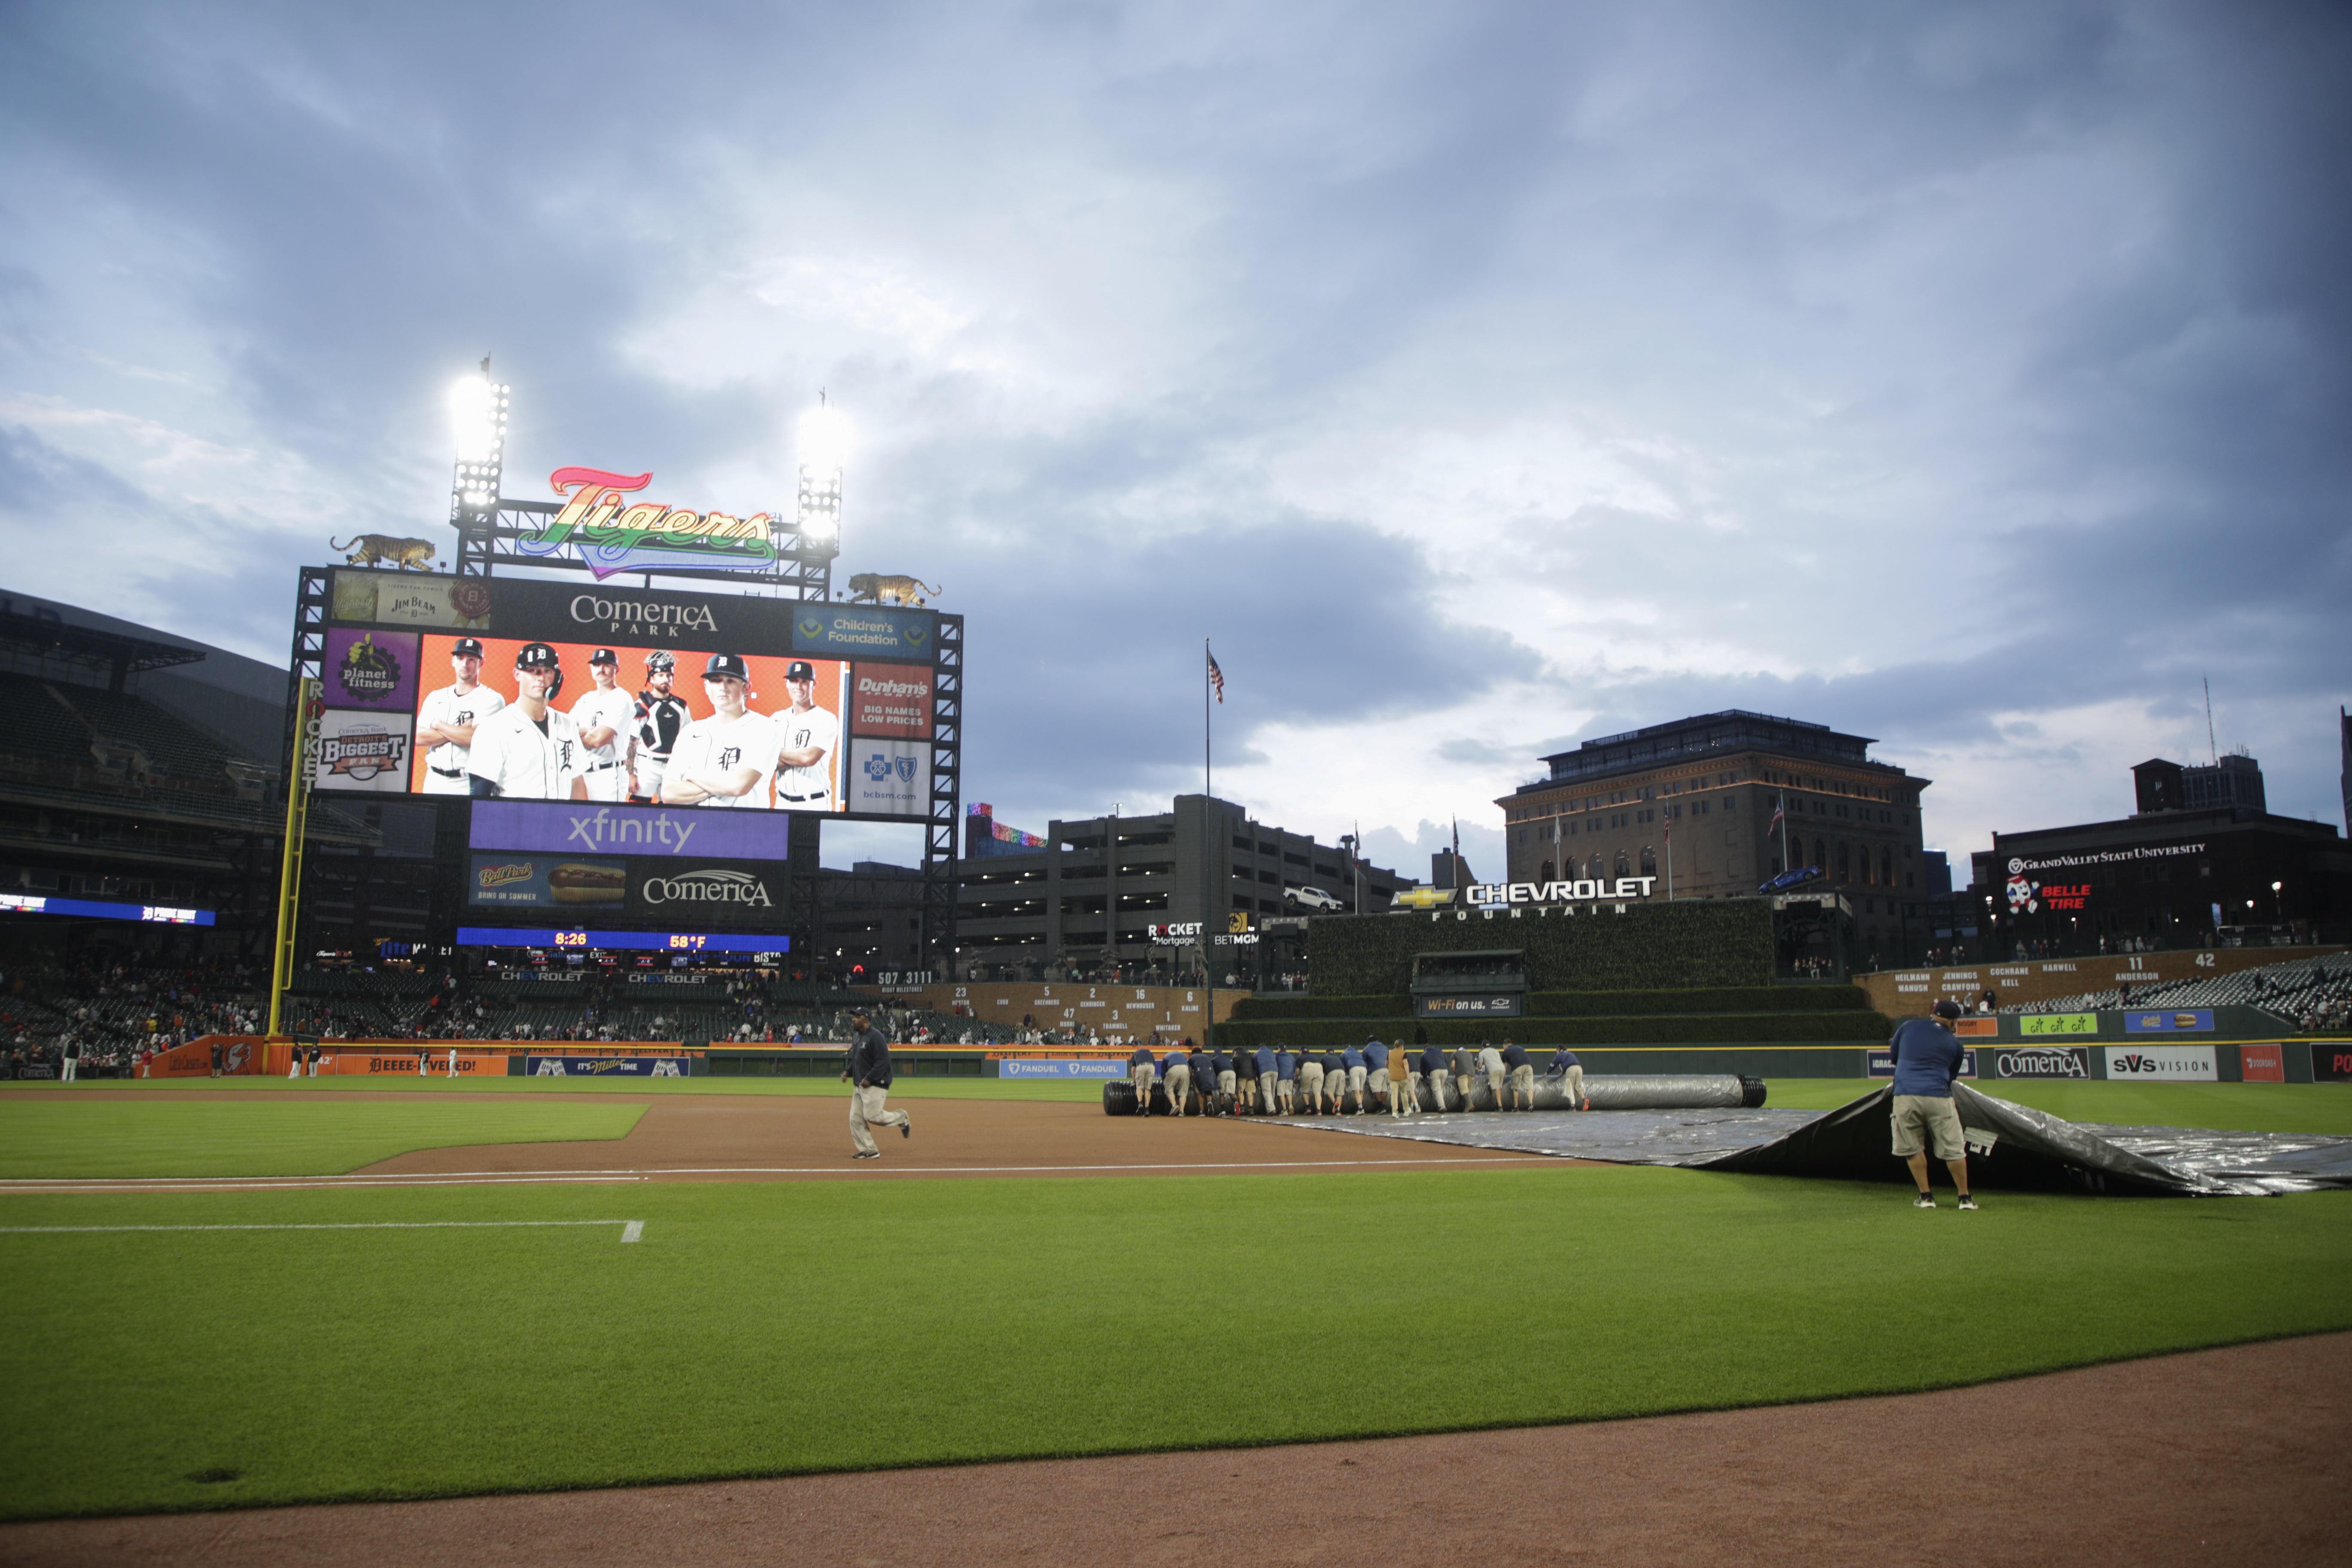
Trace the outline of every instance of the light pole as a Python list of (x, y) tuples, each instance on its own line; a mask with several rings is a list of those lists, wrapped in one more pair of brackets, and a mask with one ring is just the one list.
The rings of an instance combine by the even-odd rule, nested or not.
[(797, 426), (798, 466), (797, 529), (804, 546), (837, 552), (844, 474), (848, 440), (846, 423), (821, 392), (819, 405), (803, 416)]
[(489, 379), (489, 357), (484, 356), (478, 374), (462, 377), (451, 387), (450, 401), (456, 448), (450, 520), (459, 538), (457, 572), (467, 575), (469, 552), (480, 558), (471, 563), (486, 574), (502, 476), (503, 451), (510, 389)]
[(2284, 924), (2283, 910), (2283, 881), (2275, 880), (2270, 885), (2273, 894), (2274, 923)]

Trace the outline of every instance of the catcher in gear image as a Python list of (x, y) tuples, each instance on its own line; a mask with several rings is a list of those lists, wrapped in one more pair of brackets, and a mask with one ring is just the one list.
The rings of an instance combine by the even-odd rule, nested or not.
[(687, 701), (673, 692), (676, 658), (669, 651), (657, 649), (648, 654), (646, 660), (646, 689), (639, 693), (634, 717), (636, 729), (631, 798), (644, 804), (655, 804), (661, 799), (663, 780), (677, 740), (693, 718)]

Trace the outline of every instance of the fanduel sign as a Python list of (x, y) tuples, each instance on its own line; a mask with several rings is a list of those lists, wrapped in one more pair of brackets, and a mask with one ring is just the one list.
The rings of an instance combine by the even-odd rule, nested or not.
[(1467, 902), (1474, 906), (1623, 900), (1650, 897), (1652, 888), (1660, 879), (1654, 877), (1631, 877), (1608, 879), (1556, 880), (1545, 883), (1475, 884), (1467, 889)]
[(603, 853), (779, 860), (786, 858), (789, 818), (782, 813), (697, 810), (673, 807), (588, 806), (578, 804), (481, 800), (473, 802), (470, 841), (472, 848), (561, 854)]

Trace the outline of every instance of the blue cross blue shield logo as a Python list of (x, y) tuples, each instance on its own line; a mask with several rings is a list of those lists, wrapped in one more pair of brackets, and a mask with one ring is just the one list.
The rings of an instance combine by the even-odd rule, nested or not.
[(895, 770), (902, 783), (911, 784), (915, 778), (916, 767), (916, 760), (911, 756), (901, 756), (895, 759)]
[(864, 765), (864, 771), (869, 779), (878, 784), (887, 782), (892, 770), (890, 758), (885, 752), (877, 752), (870, 754)]

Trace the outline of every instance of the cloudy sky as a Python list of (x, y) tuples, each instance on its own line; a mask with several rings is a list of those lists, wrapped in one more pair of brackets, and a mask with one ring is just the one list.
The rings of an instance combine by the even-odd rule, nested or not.
[(1727, 707), (1789, 714), (1881, 738), (1875, 754), (1933, 778), (1927, 841), (1962, 858), (1990, 833), (2126, 813), (2132, 762), (2207, 752), (2200, 679), (2211, 677), (2219, 743), (2262, 758), (2274, 810), (2339, 821), (2336, 710), (2352, 699), (2352, 440), (2346, 380), (2352, 330), (2352, 11), (2327, 4), (1290, 5), (152, 5), (81, 3), (0, 8), (0, 583), (284, 661), (295, 569), (355, 530), (447, 538), (448, 384), (487, 351), (514, 395), (507, 493), (540, 497), (557, 465), (653, 472), (666, 498), (740, 512), (791, 505), (793, 419), (824, 387), (856, 426), (841, 571), (914, 572), (970, 619), (967, 793), (1026, 827), (1201, 788), (1201, 641), (1213, 637), (1230, 687), (1217, 722), (1217, 793), (1326, 840), (1360, 821), (1382, 860), (1415, 871), (1456, 815), (1474, 869), (1500, 869), (1499, 796), (1577, 739)]

